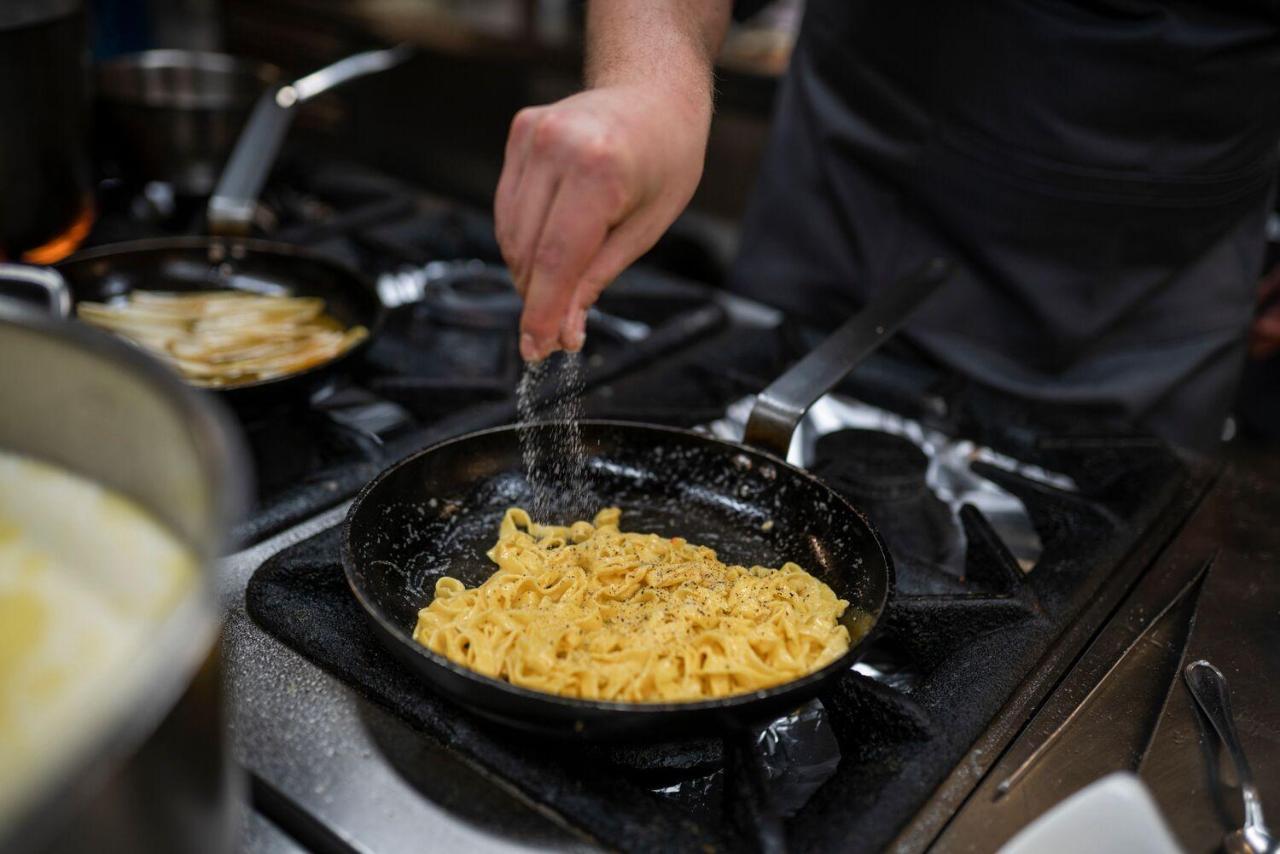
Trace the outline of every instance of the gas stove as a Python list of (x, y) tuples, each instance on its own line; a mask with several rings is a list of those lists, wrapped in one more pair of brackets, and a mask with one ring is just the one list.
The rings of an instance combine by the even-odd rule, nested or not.
[[(512, 421), (520, 363), (514, 348), (516, 316), (487, 217), (356, 168), (327, 164), (277, 177), (261, 221), (270, 237), (309, 245), (366, 273), (392, 310), (384, 332), (358, 370), (290, 410), (242, 415), (258, 478), (257, 507), (237, 532), (243, 547), (222, 564), (230, 725), (235, 754), (250, 773), (253, 809), (244, 838), (249, 851), (749, 850), (761, 846), (762, 810), (782, 817), (790, 850), (993, 850), (1037, 813), (1107, 769), (1180, 768), (1183, 777), (1148, 780), (1184, 840), (1193, 848), (1216, 833), (1221, 820), (1208, 806), (1186, 806), (1191, 761), (1166, 746), (1199, 737), (1175, 680), (1177, 665), (1194, 653), (1240, 667), (1276, 668), (1258, 624), (1280, 601), (1274, 582), (1245, 606), (1257, 634), (1230, 644), (1191, 627), (1231, 624), (1234, 585), (1256, 564), (1223, 558), (1221, 512), (1241, 494), (1271, 494), (1223, 476), (1218, 466), (1083, 414), (1007, 398), (932, 368), (903, 345), (873, 358), (812, 409), (795, 436), (789, 459), (817, 473), (865, 510), (888, 544), (898, 578), (884, 634), (833, 692), (761, 730), (758, 757), (770, 787), (764, 805), (742, 796), (744, 781), (717, 740), (588, 748), (539, 743), (480, 720), (434, 695), (382, 652), (345, 586), (338, 557), (339, 527), (351, 498), (377, 471), (409, 452), (463, 432)], [(774, 310), (665, 272), (637, 267), (609, 290), (590, 326), (583, 383), (586, 416), (665, 422), (736, 439), (754, 393), (819, 339)], [(1191, 601), (1132, 751), (1063, 766), (1061, 735), (1124, 651), (1181, 613)], [(1255, 723), (1276, 715), (1272, 694), (1245, 688), (1236, 706)], [(100, 219), (98, 241), (138, 236), (136, 197), (129, 217)], [(1265, 795), (1280, 783), (1280, 755), (1255, 757)], [(161, 229), (198, 230), (200, 223), (169, 209)]]

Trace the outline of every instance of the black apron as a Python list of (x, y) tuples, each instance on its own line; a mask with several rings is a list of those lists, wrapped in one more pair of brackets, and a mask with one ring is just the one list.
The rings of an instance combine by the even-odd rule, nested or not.
[(918, 0), (809, 0), (732, 279), (736, 289), (824, 324), (833, 324), (859, 306), (873, 290), (935, 254), (957, 261), (958, 273), (905, 332), (914, 343), (950, 368), (1012, 394), (1106, 410), (1188, 446), (1210, 448), (1218, 439), (1242, 368), (1280, 134), (1280, 22), (1270, 4), (1220, 0), (1162, 4), (1145, 0), (981, 0), (961, 3)]

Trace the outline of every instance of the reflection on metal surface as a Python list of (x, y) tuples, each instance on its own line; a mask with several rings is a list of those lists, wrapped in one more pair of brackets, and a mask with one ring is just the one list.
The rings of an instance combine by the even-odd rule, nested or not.
[[(793, 464), (808, 468), (815, 462), (815, 446), (820, 437), (846, 428), (877, 430), (907, 438), (921, 449), (930, 460), (925, 480), (934, 494), (949, 506), (954, 516), (967, 503), (980, 509), (1026, 573), (1033, 568), (1042, 551), (1041, 542), (1021, 501), (989, 480), (974, 473), (972, 464), (984, 462), (1039, 483), (1074, 492), (1077, 486), (1069, 477), (1018, 461), (967, 440), (953, 438), (896, 414), (837, 394), (828, 394), (814, 404), (796, 430), (786, 459)], [(754, 401), (754, 397), (745, 397), (730, 406), (725, 416), (706, 427), (715, 436), (736, 441), (741, 439), (746, 420)], [(962, 549), (957, 559), (963, 561)]]

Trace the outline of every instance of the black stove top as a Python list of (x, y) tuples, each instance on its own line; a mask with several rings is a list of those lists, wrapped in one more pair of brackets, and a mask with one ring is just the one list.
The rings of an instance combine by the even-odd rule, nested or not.
[[(1068, 632), (1107, 615), (1103, 604), (1121, 597), (1201, 494), (1207, 471), (1154, 440), (1117, 431), (1115, 425), (1006, 398), (936, 371), (903, 347), (869, 360), (839, 390), (945, 435), (963, 437), (1058, 478), (1028, 477), (1022, 469), (975, 460), (972, 470), (1022, 502), (1040, 545), (1032, 568), (978, 506), (945, 504), (928, 480), (930, 459), (901, 434), (853, 427), (819, 435), (807, 465), (865, 510), (885, 538), (898, 576), (885, 630), (860, 665), (819, 700), (761, 731), (757, 754), (735, 760), (718, 741), (564, 749), (500, 729), (435, 696), (382, 651), (346, 588), (339, 564), (336, 526), (280, 549), (253, 572), (243, 602), (255, 626), (596, 844), (619, 850), (734, 850), (764, 847), (772, 820), (781, 821), (791, 850), (876, 850), (908, 837), (932, 809), (933, 832), (973, 786), (960, 763), (976, 740), (1025, 721), (1000, 711)], [(302, 170), (285, 165), (268, 191), (260, 220), (268, 236), (309, 246), (373, 276), (392, 307), (386, 326), (359, 367), (302, 405), (277, 412), (240, 413), (257, 468), (257, 507), (238, 533), (247, 544), (259, 541), (347, 500), (378, 471), (410, 451), (464, 432), (515, 420), (513, 394), (521, 366), (514, 348), (516, 315), (485, 214), (437, 202), (380, 175), (329, 164)], [(774, 313), (664, 273), (635, 269), (607, 293), (588, 335), (583, 403), (586, 415), (696, 426), (717, 421), (730, 405), (761, 388), (817, 339)], [(94, 243), (200, 229), (199, 211), (159, 204), (169, 218), (137, 220), (149, 207), (131, 196), (98, 221)], [(271, 797), (258, 806), (298, 839), (317, 838), (301, 824), (319, 821), (304, 805)], [(746, 781), (755, 773), (769, 781), (765, 803), (753, 797)]]
[[(1120, 567), (1128, 552), (1168, 520), (1189, 475), (1175, 456), (1156, 446), (1130, 451), (1112, 481), (1126, 486), (1084, 493), (1065, 493), (994, 467), (985, 474), (1024, 502), (1042, 538), (1043, 552), (1032, 572), (1025, 574), (978, 509), (965, 507), (956, 521), (923, 487), (923, 461), (906, 440), (882, 432), (830, 433), (821, 447), (823, 475), (862, 505), (889, 541), (898, 580), (884, 633), (860, 665), (817, 703), (762, 733), (759, 757), (774, 801), (748, 809), (744, 771), (732, 765), (719, 742), (567, 748), (504, 731), (435, 696), (383, 652), (346, 588), (338, 559), (338, 529), (332, 529), (275, 555), (254, 575), (245, 597), (249, 613), (265, 630), (490, 773), (496, 775), (605, 846), (620, 850), (738, 850), (759, 846), (762, 813), (781, 812), (792, 851), (869, 850), (885, 847), (927, 800), (1058, 635)], [(1035, 462), (1053, 462), (1056, 471), (1088, 483), (1093, 444), (1057, 443)], [(964, 550), (960, 576), (941, 569), (932, 548)], [(1131, 489), (1149, 496), (1140, 508), (1131, 505)]]

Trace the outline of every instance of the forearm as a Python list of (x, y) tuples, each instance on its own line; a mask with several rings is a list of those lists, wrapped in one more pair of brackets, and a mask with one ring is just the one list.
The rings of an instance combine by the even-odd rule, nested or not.
[(610, 282), (655, 243), (692, 197), (700, 177), (712, 112), (713, 65), (729, 20), (731, 0), (591, 0), (587, 17), (587, 89), (553, 104), (522, 109), (513, 120), (495, 199), (495, 232), (525, 306), (521, 321), (521, 352), (524, 359), (539, 360), (558, 347), (581, 348), (587, 310)]
[(587, 11), (587, 42), (585, 76), (588, 87), (640, 85), (659, 86), (686, 106), (709, 115), (713, 91), (713, 66), (729, 23), (732, 0), (589, 0)]

